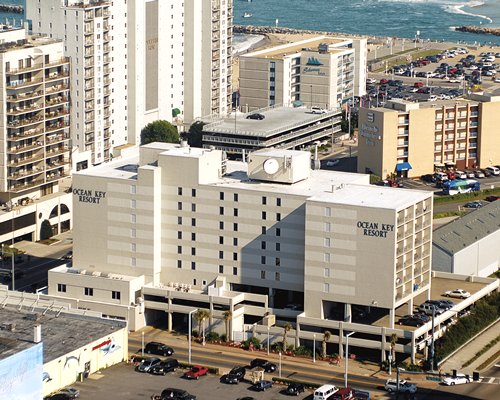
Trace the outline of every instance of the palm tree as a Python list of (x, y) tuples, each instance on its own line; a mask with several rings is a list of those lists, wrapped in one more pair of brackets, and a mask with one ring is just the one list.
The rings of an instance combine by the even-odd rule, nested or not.
[(226, 336), (226, 340), (229, 341), (233, 340), (232, 339), (229, 328), (232, 317), (232, 312), (229, 310), (228, 310), (223, 313), (223, 319), (225, 323)]
[(283, 339), (282, 348), (285, 353), (287, 349), (287, 336), (288, 332), (292, 329), (292, 325), (288, 322), (286, 322), (283, 327), (284, 330), (283, 335)]
[(197, 321), (198, 325), (199, 332), (201, 332), (202, 336), (202, 345), (205, 345), (205, 320), (209, 318), (211, 313), (207, 310), (202, 309), (198, 309), (194, 314), (193, 316), (196, 321)]
[(328, 331), (325, 331), (323, 335), (322, 348), (322, 358), (326, 358), (327, 356), (327, 342), (330, 340), (331, 336), (331, 332), (327, 330)]
[(396, 356), (395, 347), (397, 343), (398, 339), (398, 337), (396, 334), (392, 334), (391, 337), (390, 342), (391, 350), (392, 362), (395, 363), (396, 361)]

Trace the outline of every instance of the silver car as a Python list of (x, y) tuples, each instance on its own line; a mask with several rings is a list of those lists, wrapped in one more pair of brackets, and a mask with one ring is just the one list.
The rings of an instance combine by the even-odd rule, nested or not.
[(155, 366), (157, 365), (162, 361), (158, 358), (151, 358), (149, 359), (143, 360), (135, 369), (139, 372), (148, 372)]

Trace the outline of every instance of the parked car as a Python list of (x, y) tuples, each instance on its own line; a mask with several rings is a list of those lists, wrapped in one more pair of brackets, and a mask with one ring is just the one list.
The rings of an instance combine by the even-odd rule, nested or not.
[(65, 393), (56, 393), (54, 394), (44, 398), (44, 400), (72, 400), (72, 397)]
[(291, 382), (288, 386), (286, 390), (286, 393), (290, 395), (294, 395), (297, 396), (301, 393), (305, 391), (305, 385), (299, 382)]
[(464, 171), (468, 179), (469, 178), (474, 178), (475, 176), (475, 175), (474, 171), (468, 170), (466, 170)]
[(165, 388), (161, 393), (161, 399), (164, 400), (170, 399), (173, 400), (196, 400), (196, 396), (189, 394), (186, 390), (173, 388)]
[(366, 81), (367, 84), (373, 84), (377, 82), (376, 79), (372, 78), (367, 78)]
[[(429, 317), (424, 314), (414, 314), (412, 315), (406, 315), (402, 317), (398, 320), (398, 324), (401, 325), (414, 326), (419, 327), (423, 325), (427, 322), (429, 321)], [(424, 315), (425, 319), (423, 317)]]
[(148, 358), (150, 359), (144, 359), (135, 369), (139, 372), (147, 372), (162, 361), (158, 358)]
[(327, 160), (326, 165), (328, 167), (332, 167), (338, 165), (340, 161), (339, 159), (329, 159), (331, 160)]
[(464, 384), (472, 382), (472, 378), (463, 374), (460, 373), (455, 376), (449, 377), (444, 378), (442, 381), (443, 384), (449, 386), (453, 386), (457, 384)]
[(446, 310), (448, 310), (454, 306), (455, 304), (446, 300), (426, 300), (425, 303), (432, 304), (433, 304), (439, 308)]
[(258, 391), (264, 391), (268, 389), (272, 388), (273, 382), (268, 380), (259, 380), (261, 381), (257, 381), (253, 386), (252, 384), (252, 389)]
[(485, 174), (480, 170), (476, 170), (475, 169), (474, 174), (475, 177), (480, 179), (485, 178)]
[(436, 181), (436, 177), (432, 174), (426, 174), (421, 176), (421, 180), (425, 182), (431, 183), (435, 183)]
[(220, 381), (224, 383), (232, 384), (236, 384), (238, 383), (244, 378), (246, 371), (245, 367), (235, 367), (232, 369), (226, 374), (221, 377)]
[(433, 304), (426, 303), (422, 303), (418, 308), (419, 311), (428, 315), (432, 315), (434, 311), (434, 315), (439, 315), (446, 311), (445, 310)]
[(446, 291), (444, 294), (445, 297), (449, 297), (456, 298), (464, 299), (470, 297), (471, 295), (470, 293), (462, 289), (456, 289), (454, 290)]
[(238, 384), (240, 381), (236, 375), (229, 374), (225, 374), (221, 376), (220, 381), (220, 382), (228, 384)]
[(207, 375), (208, 371), (208, 369), (209, 368), (198, 365), (194, 365), (189, 371), (185, 372), (183, 376), (188, 379), (198, 379), (202, 376)]
[(354, 392), (353, 388), (349, 387), (344, 387), (346, 388), (341, 388), (330, 397), (334, 400), (349, 400), (354, 399)]
[(253, 360), (252, 360), (250, 364), (251, 369), (252, 368), (259, 367), (264, 369), (266, 373), (274, 372), (277, 369), (276, 364), (270, 362), (264, 359), (261, 359), (257, 358)]
[(67, 260), (71, 260), (73, 257), (73, 253), (72, 251), (68, 251), (64, 256), (63, 258)]
[(493, 195), (491, 196), (487, 196), (485, 199), (486, 201), (491, 202), (495, 201), (500, 199), (500, 196), (497, 196)]
[(265, 117), (263, 114), (257, 113), (253, 113), (248, 115), (247, 114), (246, 119), (258, 120), (262, 120), (266, 118)]
[[(405, 380), (399, 380), (399, 392), (405, 393), (409, 393), (413, 394), (416, 393), (417, 389), (416, 385), (408, 382)], [(385, 384), (384, 388), (390, 393), (393, 392), (397, 392), (398, 388), (397, 380), (395, 379), (388, 379)]]
[(496, 167), (492, 166), (488, 166), (490, 167), (486, 167), (485, 170), (487, 170), (491, 175), (495, 175), (496, 176), (500, 175), (500, 169)]
[(487, 178), (491, 176), (493, 174), (487, 169), (481, 169), (481, 170), (485, 176)]
[(149, 359), (149, 357), (145, 357), (138, 355), (132, 355), (130, 359), (130, 361), (134, 367), (136, 367), (142, 363), (145, 360)]
[(171, 356), (174, 352), (174, 350), (170, 347), (162, 343), (158, 342), (150, 342), (146, 344), (144, 351), (149, 354), (152, 354), (166, 356)]
[(149, 373), (156, 375), (166, 375), (166, 373), (171, 372), (176, 370), (179, 366), (178, 360), (174, 359), (171, 358), (161, 362), (150, 369)]
[(246, 368), (242, 366), (234, 366), (229, 372), (229, 374), (237, 376), (240, 380), (244, 379), (246, 372)]
[(465, 172), (457, 170), (456, 172), (455, 170), (455, 174), (456, 178), (461, 179), (465, 179), (467, 178), (467, 174)]
[(464, 204), (465, 209), (466, 208), (470, 208), (477, 209), (482, 207), (483, 205), (484, 204), (480, 201), (472, 201)]
[(314, 114), (323, 114), (327, 113), (327, 110), (317, 106), (312, 106), (311, 109), (311, 113)]
[(69, 388), (64, 388), (59, 390), (57, 393), (60, 394), (65, 394), (70, 397), (68, 398), (75, 399), (80, 397), (80, 392), (78, 389), (71, 387), (67, 387)]

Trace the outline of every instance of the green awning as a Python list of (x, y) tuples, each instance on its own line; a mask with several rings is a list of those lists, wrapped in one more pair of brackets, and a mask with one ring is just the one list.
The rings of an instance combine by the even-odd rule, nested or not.
[(175, 109), (172, 109), (172, 116), (173, 118), (177, 117), (180, 113), (181, 115), (181, 110), (177, 108), (173, 108)]
[(292, 103), (293, 107), (300, 107), (304, 105), (304, 102), (300, 100), (297, 100)]

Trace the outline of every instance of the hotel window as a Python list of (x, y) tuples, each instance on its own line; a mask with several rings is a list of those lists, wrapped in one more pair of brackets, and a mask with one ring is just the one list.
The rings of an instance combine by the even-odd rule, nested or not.
[(233, 223), (233, 231), (238, 231), (238, 223)]
[(224, 244), (224, 237), (223, 236), (219, 236), (219, 244), (222, 244), (220, 245)]
[(182, 231), (178, 231), (178, 235), (177, 236), (179, 240), (182, 240)]
[(330, 262), (331, 258), (331, 257), (330, 253), (325, 253), (324, 256), (324, 261), (326, 262)]
[(219, 223), (219, 229), (222, 230), (224, 229), (224, 223), (225, 222), (221, 221)]
[(238, 259), (238, 253), (233, 253), (233, 261), (237, 261)]
[(331, 215), (331, 208), (329, 207), (325, 207), (325, 216), (330, 217)]
[(331, 224), (328, 222), (326, 222), (324, 226), (325, 233), (326, 232), (331, 232)]
[(276, 221), (281, 221), (281, 213), (277, 213), (276, 216)]
[(233, 246), (238, 246), (238, 238), (233, 238)]
[(236, 218), (238, 215), (238, 210), (236, 207), (233, 212), (233, 214)]
[(275, 245), (275, 247), (276, 251), (280, 251), (280, 243), (277, 242)]
[(219, 273), (222, 273), (220, 274), (224, 273), (224, 269), (223, 265), (219, 265)]
[(178, 219), (178, 223), (177, 221), (178, 225), (182, 225), (182, 217), (179, 216)]
[(136, 223), (136, 214), (131, 214), (131, 223)]
[(268, 197), (264, 196), (262, 198), (262, 205), (266, 205), (267, 203), (267, 198)]
[(265, 241), (261, 241), (261, 249), (264, 250), (266, 249), (266, 242)]
[(177, 268), (181, 269), (182, 267), (182, 261), (181, 260), (177, 260)]
[(262, 226), (261, 232), (264, 236), (266, 234), (267, 228), (264, 226)]
[(192, 197), (196, 197), (196, 189), (192, 189)]
[(220, 206), (222, 207), (219, 207), (219, 215), (224, 215), (224, 207)]
[(191, 268), (192, 270), (196, 270), (196, 263), (195, 262), (191, 262)]
[(131, 237), (134, 238), (136, 237), (136, 229), (131, 229)]
[(238, 193), (234, 193), (233, 196), (233, 200), (236, 202), (238, 202)]
[(223, 259), (224, 257), (224, 252), (223, 251), (219, 251), (219, 259)]
[(196, 233), (192, 232), (191, 235), (191, 239), (192, 241), (196, 241)]
[(191, 248), (191, 255), (194, 256), (196, 255), (196, 248), (192, 247), (194, 248)]
[(324, 283), (324, 287), (323, 291), (326, 293), (329, 293), (330, 289), (330, 287), (329, 283)]
[(196, 205), (194, 202), (191, 206), (192, 212), (196, 212)]
[(219, 195), (220, 200), (224, 200), (224, 192), (220, 192), (220, 197)]
[(276, 281), (280, 281), (280, 272), (276, 272), (275, 275), (275, 279)]
[(177, 252), (178, 254), (182, 254), (182, 246), (177, 246)]
[(233, 275), (237, 275), (237, 267), (233, 267)]
[(182, 195), (182, 187), (178, 187), (177, 191), (178, 195)]
[(261, 215), (262, 220), (266, 220), (267, 217), (267, 213), (264, 211), (262, 211), (262, 217)]
[(66, 291), (66, 284), (58, 284), (57, 286), (57, 290), (58, 292), (62, 292), (65, 293)]
[(261, 271), (261, 279), (266, 279), (266, 272), (262, 270)]
[(277, 237), (281, 236), (281, 228), (276, 228), (276, 236), (279, 236)]
[(280, 257), (276, 257), (275, 260), (275, 264), (276, 266), (280, 266), (281, 265), (281, 261)]
[(325, 238), (324, 241), (324, 247), (330, 247), (331, 243), (330, 238)]
[(130, 193), (132, 194), (136, 194), (136, 187), (135, 185), (131, 185), (130, 188)]
[(197, 219), (193, 218), (191, 220), (191, 224), (194, 228), (196, 225), (196, 220)]
[(120, 300), (121, 298), (121, 292), (117, 291), (112, 291), (112, 299), (116, 300)]
[(261, 256), (261, 264), (265, 265), (266, 263), (266, 256)]
[(131, 243), (131, 250), (132, 252), (136, 252), (136, 245), (135, 243)]
[(281, 198), (277, 198), (276, 200), (276, 204), (279, 208), (281, 205)]
[(131, 200), (131, 208), (134, 209), (136, 208), (136, 200)]
[(93, 288), (86, 288), (88, 287), (84, 288), (84, 294), (87, 296), (93, 296)]
[(324, 276), (326, 277), (330, 277), (330, 269), (328, 268), (324, 268)]

